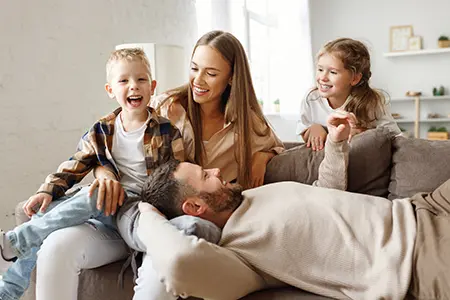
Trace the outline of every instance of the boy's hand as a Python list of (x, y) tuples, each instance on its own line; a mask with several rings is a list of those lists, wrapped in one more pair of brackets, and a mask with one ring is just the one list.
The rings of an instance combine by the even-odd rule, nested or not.
[(91, 197), (96, 188), (98, 188), (97, 207), (98, 210), (104, 209), (104, 214), (107, 216), (115, 214), (118, 206), (122, 206), (124, 201), (125, 195), (123, 188), (119, 181), (113, 179), (103, 178), (95, 179), (91, 185), (89, 191), (89, 197)]
[(40, 206), (40, 212), (44, 213), (47, 208), (52, 200), (53, 196), (46, 193), (39, 193), (30, 197), (24, 205), (23, 208), (24, 211), (27, 216), (30, 217), (37, 212), (35, 209)]
[(330, 114), (327, 120), (327, 125), (329, 133), (328, 135), (330, 139), (334, 142), (340, 142), (346, 140), (350, 141), (352, 134), (352, 129), (356, 128), (357, 120), (354, 114), (342, 111), (341, 111)]
[(318, 151), (323, 149), (326, 140), (327, 134), (326, 130), (319, 124), (314, 124), (310, 126), (305, 134), (306, 139), (307, 143), (307, 147), (311, 147), (313, 151)]

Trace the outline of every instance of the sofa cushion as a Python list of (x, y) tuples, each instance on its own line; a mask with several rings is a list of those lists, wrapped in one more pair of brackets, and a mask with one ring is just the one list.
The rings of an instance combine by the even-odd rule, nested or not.
[[(392, 155), (391, 148), (391, 139), (388, 128), (379, 128), (368, 130), (354, 137), (350, 144), (348, 176), (348, 191), (380, 196), (387, 197), (390, 174), (391, 162)], [(324, 151), (313, 151), (304, 144), (286, 151), (274, 157), (267, 166), (265, 179), (265, 183), (269, 183), (283, 181), (294, 181), (311, 184), (318, 178), (318, 169), (320, 164), (324, 157)]]
[(393, 153), (391, 179), (389, 186), (389, 199), (410, 197), (419, 192), (431, 192), (443, 183), (450, 178), (450, 141), (433, 141), (421, 139), (411, 139), (398, 136), (393, 141)]

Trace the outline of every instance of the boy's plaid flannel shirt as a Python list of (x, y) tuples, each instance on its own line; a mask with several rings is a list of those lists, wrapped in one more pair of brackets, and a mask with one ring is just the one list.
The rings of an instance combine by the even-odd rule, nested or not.
[[(94, 124), (86, 134), (81, 139), (77, 151), (69, 160), (62, 163), (58, 168), (57, 172), (49, 175), (36, 193), (46, 193), (51, 194), (54, 198), (58, 198), (64, 195), (67, 190), (80, 181), (96, 166), (104, 166), (114, 174), (119, 181), (120, 174), (113, 160), (111, 153), (114, 131), (114, 127), (115, 120), (122, 109), (118, 108), (112, 113), (104, 117)], [(156, 113), (150, 106), (148, 109), (150, 116), (144, 136), (144, 151), (147, 170), (147, 175), (159, 165), (173, 158), (183, 161), (185, 160), (185, 156), (182, 138), (179, 130), (166, 119), (156, 114)]]

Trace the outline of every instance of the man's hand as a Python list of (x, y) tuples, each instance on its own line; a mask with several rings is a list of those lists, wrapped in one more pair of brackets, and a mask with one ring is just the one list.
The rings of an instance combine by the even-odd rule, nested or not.
[(305, 133), (304, 138), (305, 139), (307, 143), (307, 147), (311, 147), (313, 151), (318, 151), (323, 149), (326, 140), (327, 134), (326, 130), (319, 124), (314, 124), (309, 127)]
[(40, 212), (44, 213), (50, 203), (51, 203), (53, 196), (46, 193), (39, 193), (30, 197), (24, 205), (23, 204), (23, 209), (26, 215), (29, 217), (36, 213), (35, 209), (40, 206)]
[(354, 114), (342, 111), (335, 112), (330, 114), (327, 120), (328, 136), (333, 142), (340, 142), (346, 140), (350, 141), (352, 134), (352, 129), (356, 128), (357, 120)]
[(98, 210), (104, 209), (104, 214), (107, 216), (115, 214), (118, 206), (122, 206), (124, 201), (125, 195), (122, 185), (115, 179), (102, 178), (100, 179), (95, 179), (90, 187), (89, 192), (89, 197), (91, 197), (96, 188), (98, 188), (97, 207)]
[(142, 202), (142, 200), (138, 205), (138, 207), (141, 213), (152, 212), (154, 212), (166, 218), (166, 216), (162, 214), (159, 210), (152, 205), (146, 202)]

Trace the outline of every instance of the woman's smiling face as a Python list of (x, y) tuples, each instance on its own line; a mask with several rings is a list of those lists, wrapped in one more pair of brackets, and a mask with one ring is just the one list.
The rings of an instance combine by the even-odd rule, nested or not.
[(232, 74), (230, 65), (217, 50), (210, 46), (201, 45), (196, 48), (192, 57), (191, 62), (189, 80), (193, 94), (194, 101), (200, 104), (214, 102), (220, 102), (222, 95), (228, 84), (231, 84), (231, 78)]

